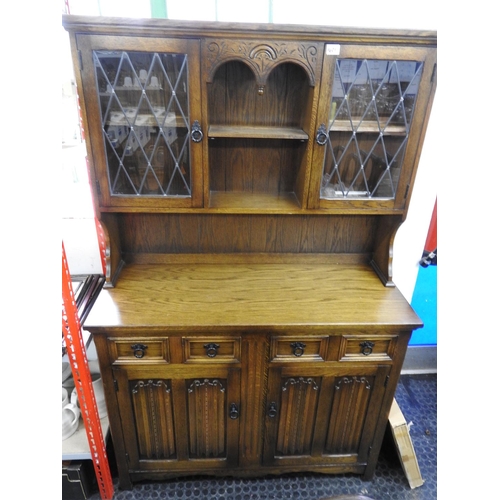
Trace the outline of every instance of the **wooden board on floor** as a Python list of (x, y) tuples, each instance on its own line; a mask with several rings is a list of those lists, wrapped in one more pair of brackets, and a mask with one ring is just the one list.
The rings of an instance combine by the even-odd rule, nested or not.
[(389, 422), (391, 430), (398, 453), (404, 472), (412, 489), (422, 485), (424, 482), (421, 475), (412, 441), (410, 436), (408, 426), (404, 416), (394, 398), (389, 417)]

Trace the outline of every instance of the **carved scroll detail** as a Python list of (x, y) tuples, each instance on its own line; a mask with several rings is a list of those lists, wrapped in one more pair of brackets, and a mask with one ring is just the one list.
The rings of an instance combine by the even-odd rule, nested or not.
[(319, 388), (315, 381), (311, 378), (304, 379), (303, 377), (299, 377), (298, 379), (291, 378), (286, 381), (282, 388), (282, 391), (286, 391), (289, 384), (292, 385), (304, 384), (311, 385), (313, 390), (318, 390)]
[(253, 70), (258, 85), (265, 85), (268, 76), (277, 65), (286, 62), (291, 62), (301, 65), (306, 72), (311, 86), (315, 86), (318, 49), (316, 43), (286, 42), (266, 43), (226, 40), (207, 42), (204, 55), (205, 67), (208, 77), (207, 81), (211, 82), (218, 67), (225, 62), (232, 60), (242, 60)]
[(132, 388), (132, 393), (136, 394), (137, 393), (138, 393), (140, 389), (151, 389), (155, 387), (160, 387), (164, 386), (165, 392), (169, 393), (170, 389), (164, 381), (160, 380), (156, 381), (150, 380), (147, 383), (143, 381), (138, 381), (136, 385)]
[(341, 388), (342, 384), (349, 384), (354, 383), (365, 384), (365, 389), (369, 389), (371, 388), (370, 383), (365, 377), (341, 377), (335, 386), (335, 389), (338, 390)]
[(188, 387), (188, 392), (191, 393), (197, 388), (202, 387), (206, 385), (214, 387), (219, 387), (220, 392), (225, 392), (225, 388), (219, 380), (215, 379), (211, 381), (208, 379), (204, 379), (202, 383), (200, 380), (196, 380)]

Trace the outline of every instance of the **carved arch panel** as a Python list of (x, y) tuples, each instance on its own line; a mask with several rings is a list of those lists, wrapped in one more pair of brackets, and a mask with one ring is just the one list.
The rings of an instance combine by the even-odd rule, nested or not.
[(276, 448), (276, 454), (285, 456), (290, 455), (310, 455), (312, 452), (312, 442), (317, 408), (319, 400), (319, 379), (299, 377), (285, 379), (281, 389), (281, 408), (278, 426), (278, 436)]
[[(306, 130), (308, 125), (306, 121), (308, 105), (311, 98), (311, 88), (308, 83), (308, 78), (303, 69), (293, 63), (285, 62), (276, 65), (268, 76), (265, 85), (260, 87), (251, 68), (241, 60), (230, 60), (219, 66), (213, 77), (212, 82), (207, 85), (208, 97), (208, 120), (211, 125), (240, 126), (294, 127)], [(214, 164), (226, 164), (228, 160), (216, 157), (211, 158)]]
[(342, 377), (336, 380), (334, 387), (334, 396), (330, 422), (324, 451), (328, 454), (357, 454), (369, 406), (370, 399), (373, 393), (374, 381), (374, 377)]
[(231, 60), (237, 60), (244, 61), (251, 69), (259, 86), (264, 86), (269, 75), (276, 66), (285, 62), (292, 62), (302, 67), (308, 76), (309, 84), (315, 86), (319, 73), (320, 61), (318, 44), (309, 42), (284, 42), (280, 41), (268, 42), (220, 39), (221, 40), (205, 40), (203, 50), (204, 74), (208, 83), (212, 82), (215, 73), (220, 65)]
[(170, 459), (175, 458), (176, 451), (174, 433), (173, 405), (170, 382), (166, 380), (135, 380), (130, 382), (130, 386), (137, 437), (139, 455), (141, 459)]
[(188, 409), (189, 449), (190, 459), (203, 458), (218, 458), (226, 455), (226, 427), (227, 423), (226, 416), (226, 381), (219, 379), (197, 379), (190, 382), (187, 389)]

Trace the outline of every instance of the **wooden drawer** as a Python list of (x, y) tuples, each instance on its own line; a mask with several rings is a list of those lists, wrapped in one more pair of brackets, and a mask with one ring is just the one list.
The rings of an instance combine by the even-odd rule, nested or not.
[(114, 364), (125, 363), (169, 363), (170, 361), (168, 338), (158, 338), (139, 337), (135, 338), (108, 338), (110, 358)]
[(239, 363), (241, 359), (241, 342), (239, 337), (235, 338), (227, 337), (185, 337), (183, 340), (184, 362), (187, 363)]
[(325, 361), (328, 347), (328, 336), (302, 337), (272, 337), (271, 342), (271, 349), (270, 358), (271, 362), (298, 362)]
[(340, 343), (339, 357), (339, 361), (387, 361), (392, 360), (396, 346), (398, 337), (397, 335), (370, 335), (354, 334), (352, 335), (342, 335)]

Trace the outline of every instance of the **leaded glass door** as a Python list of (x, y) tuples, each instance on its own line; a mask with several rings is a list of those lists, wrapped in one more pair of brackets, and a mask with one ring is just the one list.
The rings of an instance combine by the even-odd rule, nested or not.
[(323, 105), (318, 117), (314, 161), (313, 187), (309, 203), (311, 207), (335, 207), (340, 203), (355, 208), (368, 207), (403, 208), (408, 194), (405, 190), (411, 178), (413, 166), (405, 158), (411, 158), (418, 147), (419, 138), (414, 131), (413, 123), (423, 121), (431, 87), (435, 60), (428, 60), (426, 49), (397, 50), (399, 49), (369, 48), (326, 44), (324, 60), (324, 73), (321, 92)]
[(85, 82), (87, 104), (93, 113), (88, 118), (92, 140), (97, 189), (102, 205), (108, 206), (177, 207), (201, 206), (201, 166), (203, 134), (201, 126), (199, 59), (199, 40), (133, 39), (126, 37), (82, 36), (77, 39), (82, 55), (83, 75)]

